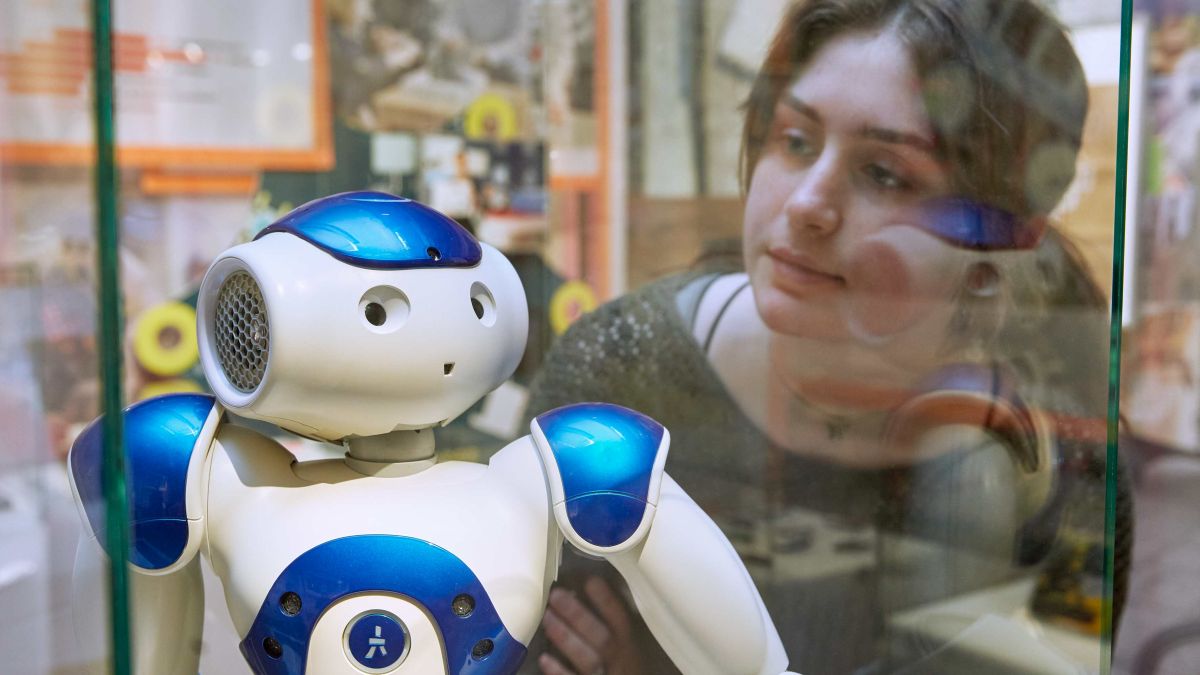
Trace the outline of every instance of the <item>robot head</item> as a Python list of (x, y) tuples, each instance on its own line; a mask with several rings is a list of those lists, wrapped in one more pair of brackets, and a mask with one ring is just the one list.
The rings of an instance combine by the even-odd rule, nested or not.
[(264, 420), (305, 436), (332, 441), (446, 424), (512, 375), (523, 353), (529, 325), (525, 294), (514, 268), (498, 250), (477, 241), (457, 222), (416, 202), (377, 192), (353, 192), (306, 203), (260, 233), (254, 240), (219, 254), (202, 281), (198, 303), (198, 327), (202, 367), (213, 391), (226, 407), (243, 416)]

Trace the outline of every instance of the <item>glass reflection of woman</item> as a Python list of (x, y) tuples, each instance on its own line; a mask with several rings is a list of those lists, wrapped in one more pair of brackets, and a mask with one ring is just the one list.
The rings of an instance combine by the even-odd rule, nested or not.
[[(1106, 305), (1070, 245), (1044, 222), (1072, 179), (1087, 106), (1085, 75), (1062, 27), (1031, 0), (807, 0), (786, 15), (747, 100), (743, 139), (743, 271), (697, 270), (652, 284), (583, 318), (559, 340), (535, 384), (530, 413), (581, 400), (612, 401), (643, 411), (670, 427), (673, 439), (667, 470), (713, 515), (750, 564), (798, 673), (890, 672), (925, 657), (937, 645), (900, 646), (885, 626), (889, 612), (1002, 582), (1042, 555), (1068, 488), (1103, 494), (1103, 481), (1068, 480), (1053, 466), (1095, 465), (1104, 448), (1053, 420), (1103, 419)], [(569, 561), (543, 626), (551, 647), (536, 662), (546, 674), (663, 673), (616, 590), (592, 576), (602, 568)], [(1033, 423), (1045, 433), (1029, 448), (990, 424), (994, 405), (972, 413), (955, 390), (942, 399), (954, 419), (926, 436), (896, 435), (898, 416), (923, 394), (945, 394), (963, 372), (982, 374), (989, 395), (1015, 383), (1016, 398), (1047, 412)], [(941, 543), (940, 553), (902, 565), (896, 539)], [(1083, 518), (1102, 523), (1103, 498)], [(1047, 445), (1057, 446), (1058, 460), (1046, 459)]]

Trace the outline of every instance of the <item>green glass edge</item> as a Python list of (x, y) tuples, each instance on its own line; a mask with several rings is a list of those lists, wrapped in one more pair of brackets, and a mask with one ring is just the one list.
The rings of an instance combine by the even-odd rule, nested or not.
[(1101, 672), (1106, 675), (1111, 672), (1114, 621), (1113, 612), (1117, 497), (1119, 469), (1118, 448), (1123, 293), (1124, 287), (1124, 252), (1125, 248), (1128, 160), (1132, 14), (1132, 0), (1122, 0), (1120, 62), (1118, 101), (1116, 187), (1114, 214), (1114, 243), (1110, 324), (1110, 349), (1108, 367), (1108, 408), (1106, 418), (1105, 527), (1104, 594), (1101, 621)]
[(111, 672), (117, 675), (131, 674), (128, 571), (127, 567), (129, 532), (123, 445), (122, 390), (122, 318), (119, 273), (118, 175), (115, 161), (114, 88), (112, 37), (112, 0), (92, 0), (93, 62), (96, 150), (95, 182), (97, 217), (97, 244), (100, 329), (98, 339), (103, 408), (103, 489), (105, 497), (106, 548), (109, 553), (109, 619), (111, 635)]

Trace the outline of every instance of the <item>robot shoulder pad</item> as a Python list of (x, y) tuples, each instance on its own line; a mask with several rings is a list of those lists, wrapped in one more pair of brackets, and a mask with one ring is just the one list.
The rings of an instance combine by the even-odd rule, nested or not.
[[(222, 411), (212, 396), (196, 394), (173, 394), (146, 400), (130, 406), (123, 413), (125, 447), (124, 454), (130, 523), (130, 562), (141, 571), (154, 574), (166, 574), (189, 562), (200, 546), (202, 509), (200, 491), (202, 465), (215, 434)], [(102, 545), (106, 544), (105, 502), (102, 482), (103, 450), (102, 417), (86, 428), (73, 444), (69, 456), (69, 471), (75, 497), (83, 512), (87, 526)]]
[(669, 441), (669, 432), (656, 421), (633, 410), (610, 404), (585, 403), (562, 407), (536, 417), (531, 424), (532, 434), (547, 475), (555, 517), (566, 538), (583, 551), (599, 555), (615, 553), (637, 545), (645, 536), (650, 526), (658, 500)]

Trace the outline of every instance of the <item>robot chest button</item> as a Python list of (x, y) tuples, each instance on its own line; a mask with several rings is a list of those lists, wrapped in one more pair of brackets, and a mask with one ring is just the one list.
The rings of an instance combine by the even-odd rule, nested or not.
[(408, 654), (410, 646), (409, 632), (401, 620), (391, 613), (381, 610), (369, 610), (358, 615), (349, 622), (345, 630), (343, 642), (345, 651), (351, 663), (365, 673), (378, 674), (390, 672), (398, 668)]

